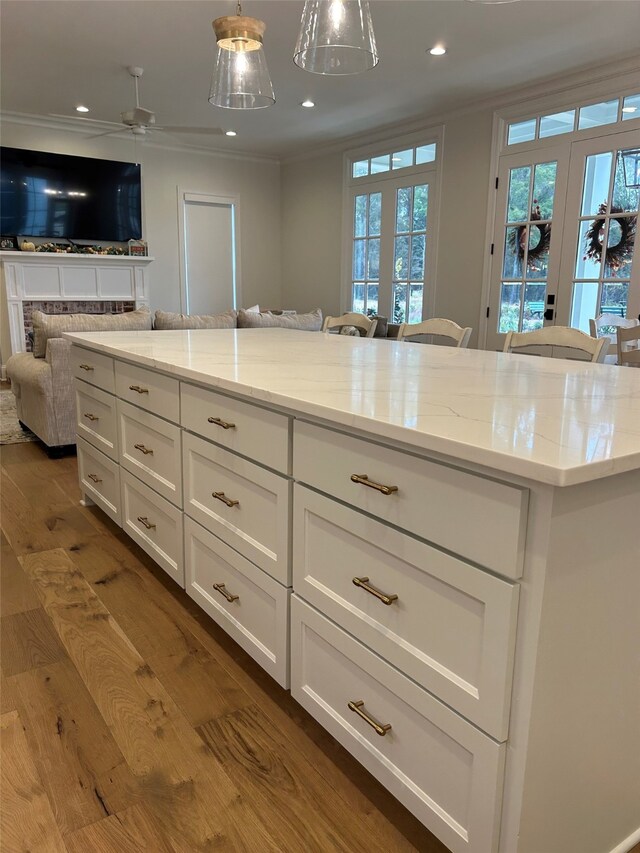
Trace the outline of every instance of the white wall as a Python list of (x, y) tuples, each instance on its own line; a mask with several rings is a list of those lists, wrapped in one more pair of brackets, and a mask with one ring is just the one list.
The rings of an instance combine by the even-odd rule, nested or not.
[[(152, 310), (180, 311), (177, 188), (219, 195), (239, 195), (242, 302), (246, 306), (259, 302), (268, 307), (278, 307), (281, 301), (280, 165), (272, 160), (236, 159), (196, 152), (165, 149), (148, 145), (138, 145), (138, 156), (142, 165), (144, 235), (149, 245), (149, 252), (156, 259), (150, 268), (150, 301)], [(133, 139), (100, 138), (89, 140), (83, 134), (8, 122), (3, 123), (2, 144), (6, 146), (125, 161), (134, 161)], [(1, 311), (2, 356), (5, 363), (9, 353), (5, 288), (2, 282)]]
[[(485, 232), (492, 136), (493, 109), (486, 109), (478, 113), (467, 114), (446, 123), (443, 149), (438, 262), (436, 272), (435, 315), (448, 317), (475, 330), (470, 344), (476, 347), (486, 238)], [(340, 313), (344, 308), (341, 298), (341, 270), (343, 153), (334, 153), (282, 165), (283, 304), (302, 311), (319, 305), (325, 313)]]
[(329, 155), (288, 165), (282, 168), (282, 260), (283, 268), (282, 295), (283, 307), (304, 311), (319, 307), (327, 314), (340, 314), (342, 309), (341, 298), (342, 186), (342, 153)]

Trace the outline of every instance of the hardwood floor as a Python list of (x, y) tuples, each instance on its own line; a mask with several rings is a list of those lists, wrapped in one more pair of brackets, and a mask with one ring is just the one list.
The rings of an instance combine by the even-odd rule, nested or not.
[(80, 507), (75, 457), (49, 460), (40, 446), (34, 443), (2, 447), (0, 728), (2, 737), (1, 821), (2, 853), (52, 851), (75, 853), (194, 853), (198, 851), (288, 851), (295, 852), (364, 851), (446, 853), (446, 849), (218, 627), (98, 509)]

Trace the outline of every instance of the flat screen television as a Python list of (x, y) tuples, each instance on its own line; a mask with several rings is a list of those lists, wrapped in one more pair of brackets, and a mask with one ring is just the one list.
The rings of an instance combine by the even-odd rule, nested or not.
[(115, 242), (142, 238), (141, 219), (141, 177), (140, 166), (135, 164), (12, 148), (1, 146), (0, 154), (0, 234), (32, 237), (65, 238), (70, 240)]

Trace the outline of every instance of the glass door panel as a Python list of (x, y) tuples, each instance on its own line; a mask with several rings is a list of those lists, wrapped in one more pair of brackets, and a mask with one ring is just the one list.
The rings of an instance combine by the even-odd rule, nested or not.
[(352, 211), (353, 223), (351, 257), (351, 310), (369, 314), (379, 314), (389, 317), (392, 323), (420, 322), (428, 309), (428, 302), (434, 300), (430, 289), (432, 258), (428, 247), (436, 242), (432, 241), (434, 217), (434, 196), (431, 177), (421, 176), (408, 186), (405, 179), (390, 179), (374, 192), (361, 192), (353, 195)]
[(602, 313), (609, 313), (623, 317), (636, 317), (640, 311), (640, 263), (634, 263), (640, 191), (625, 174), (623, 160), (624, 151), (637, 144), (637, 134), (627, 132), (573, 144), (568, 190), (566, 244), (563, 253), (561, 280), (564, 284), (560, 289), (557, 322), (589, 332), (589, 321)]
[[(487, 341), (488, 348), (501, 350), (508, 331), (529, 331), (540, 328), (545, 324), (545, 310), (553, 301), (558, 280), (561, 237), (568, 158), (564, 149), (547, 148), (539, 152), (527, 152), (501, 158), (496, 210), (495, 237)], [(549, 294), (553, 298), (547, 303)]]

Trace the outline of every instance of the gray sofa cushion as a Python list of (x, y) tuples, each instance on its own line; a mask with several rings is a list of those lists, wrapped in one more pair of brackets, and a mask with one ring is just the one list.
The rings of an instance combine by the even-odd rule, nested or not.
[(32, 317), (34, 332), (34, 357), (39, 358), (45, 357), (47, 341), (52, 338), (60, 338), (66, 332), (130, 331), (150, 330), (152, 326), (150, 311), (146, 308), (140, 308), (134, 311), (118, 314), (104, 314), (100, 315), (86, 314), (66, 314), (48, 315), (39, 311), (34, 311)]
[(238, 310), (238, 328), (263, 328), (276, 327), (310, 331), (320, 331), (322, 326), (322, 313), (319, 308), (311, 312), (305, 314), (283, 315), (276, 315), (269, 312), (258, 313)]
[(204, 315), (190, 315), (157, 310), (155, 314), (154, 329), (158, 330), (201, 329), (220, 329), (237, 328), (237, 315), (235, 311), (230, 311), (218, 314)]

